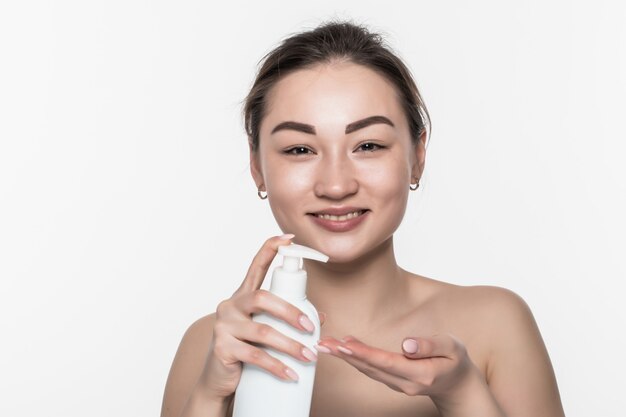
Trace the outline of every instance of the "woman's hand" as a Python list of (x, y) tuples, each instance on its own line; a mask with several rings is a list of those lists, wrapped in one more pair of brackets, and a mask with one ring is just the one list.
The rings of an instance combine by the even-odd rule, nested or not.
[[(320, 352), (329, 353), (344, 360), (369, 377), (383, 383), (392, 389), (410, 395), (429, 395), (444, 416), (456, 416), (469, 415), (473, 412), (480, 412), (484, 416), (504, 416), (489, 390), (480, 371), (471, 360), (463, 343), (450, 334), (429, 337), (414, 337), (406, 338), (401, 346), (402, 353), (389, 352), (368, 345), (351, 336), (347, 336), (340, 341), (331, 337), (321, 338), (316, 349)], [(329, 352), (323, 351), (319, 346), (327, 347)]]
[(285, 235), (282, 239), (278, 236), (268, 239), (254, 258), (241, 285), (230, 298), (219, 303), (216, 310), (216, 319), (213, 330), (213, 335), (204, 368), (193, 394), (216, 401), (224, 401), (234, 393), (240, 381), (243, 362), (254, 364), (285, 380), (291, 379), (289, 367), (257, 346), (261, 344), (288, 354), (301, 361), (311, 361), (317, 359), (316, 355), (299, 342), (288, 337), (266, 324), (254, 322), (251, 317), (252, 313), (266, 312), (301, 330), (312, 332), (314, 326), (301, 310), (273, 294), (260, 288), (269, 267), (277, 252), (279, 246), (289, 244), (293, 235)]

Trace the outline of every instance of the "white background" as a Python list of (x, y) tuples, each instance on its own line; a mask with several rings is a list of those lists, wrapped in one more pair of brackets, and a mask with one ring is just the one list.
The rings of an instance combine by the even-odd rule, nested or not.
[(618, 416), (626, 407), (623, 392), (625, 321), (623, 296), (626, 195), (624, 100), (626, 92), (626, 7), (622, 1), (471, 1), (423, 2), (337, 1), (291, 2), (125, 1), (3, 2), (0, 8), (0, 410), (1, 416), (153, 416), (159, 414), (166, 377), (181, 336), (192, 321), (210, 312), (238, 287), (255, 253), (266, 238), (280, 233), (266, 201), (260, 200), (249, 172), (247, 143), (240, 114), (242, 100), (252, 83), (258, 61), (283, 38), (332, 17), (352, 19), (382, 33), (412, 70), (432, 117), (433, 127), (422, 186), (411, 195), (406, 217), (394, 238), (398, 263), (409, 271), (462, 285), (487, 284), (510, 288), (525, 299), (533, 311), (551, 355), (567, 416)]

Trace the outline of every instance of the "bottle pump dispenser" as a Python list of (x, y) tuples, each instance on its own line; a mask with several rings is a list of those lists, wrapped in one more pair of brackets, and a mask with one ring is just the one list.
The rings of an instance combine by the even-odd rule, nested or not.
[[(283, 380), (268, 371), (255, 365), (244, 362), (240, 381), (236, 390), (234, 400), (233, 417), (309, 417), (310, 411), (316, 362), (304, 362), (289, 355), (266, 346), (259, 347), (295, 371), (299, 377), (298, 381)], [(267, 313), (253, 314), (252, 321), (268, 324), (288, 337), (298, 341), (315, 352), (314, 346), (320, 338), (320, 322), (316, 309), (306, 297), (307, 272), (300, 267), (300, 259), (304, 258), (327, 262), (329, 257), (311, 248), (296, 244), (278, 246), (278, 254), (283, 255), (283, 265), (274, 269), (269, 291), (297, 307), (306, 314), (316, 327), (313, 333), (302, 331)]]

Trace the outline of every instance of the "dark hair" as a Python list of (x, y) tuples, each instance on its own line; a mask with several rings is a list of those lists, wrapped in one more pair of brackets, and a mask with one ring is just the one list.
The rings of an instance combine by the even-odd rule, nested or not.
[(261, 59), (262, 65), (257, 74), (254, 84), (246, 97), (243, 112), (245, 129), (253, 152), (258, 150), (260, 126), (266, 111), (266, 97), (271, 88), (284, 76), (298, 70), (310, 68), (319, 64), (329, 64), (336, 60), (350, 62), (368, 67), (385, 77), (397, 88), (401, 99), (401, 104), (408, 121), (412, 141), (416, 144), (427, 123), (430, 132), (430, 117), (409, 69), (377, 33), (373, 33), (363, 26), (351, 22), (331, 20), (321, 24), (315, 29), (299, 33), (283, 40), (281, 44)]

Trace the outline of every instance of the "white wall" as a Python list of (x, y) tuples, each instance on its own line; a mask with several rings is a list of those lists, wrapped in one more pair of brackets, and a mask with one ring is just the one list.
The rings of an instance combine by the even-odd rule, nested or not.
[(239, 285), (255, 252), (266, 238), (279, 232), (266, 201), (259, 200), (248, 167), (247, 144), (239, 114), (240, 104), (251, 85), (258, 60), (285, 36), (331, 17), (350, 17), (382, 32), (412, 69), (434, 121), (421, 190), (412, 194), (407, 215), (395, 238), (399, 264), (413, 272), (464, 285), (487, 284), (508, 287), (522, 296), (532, 308), (553, 361), (567, 416), (617, 416), (625, 406), (622, 380), (626, 344), (623, 296), (626, 194), (625, 180), (626, 6), (620, 1), (498, 1), (410, 2), (348, 1), (282, 2), (160, 2), (110, 1), (3, 2), (0, 8), (0, 314), (0, 416), (158, 416), (166, 375), (182, 334), (193, 320), (210, 312)]

